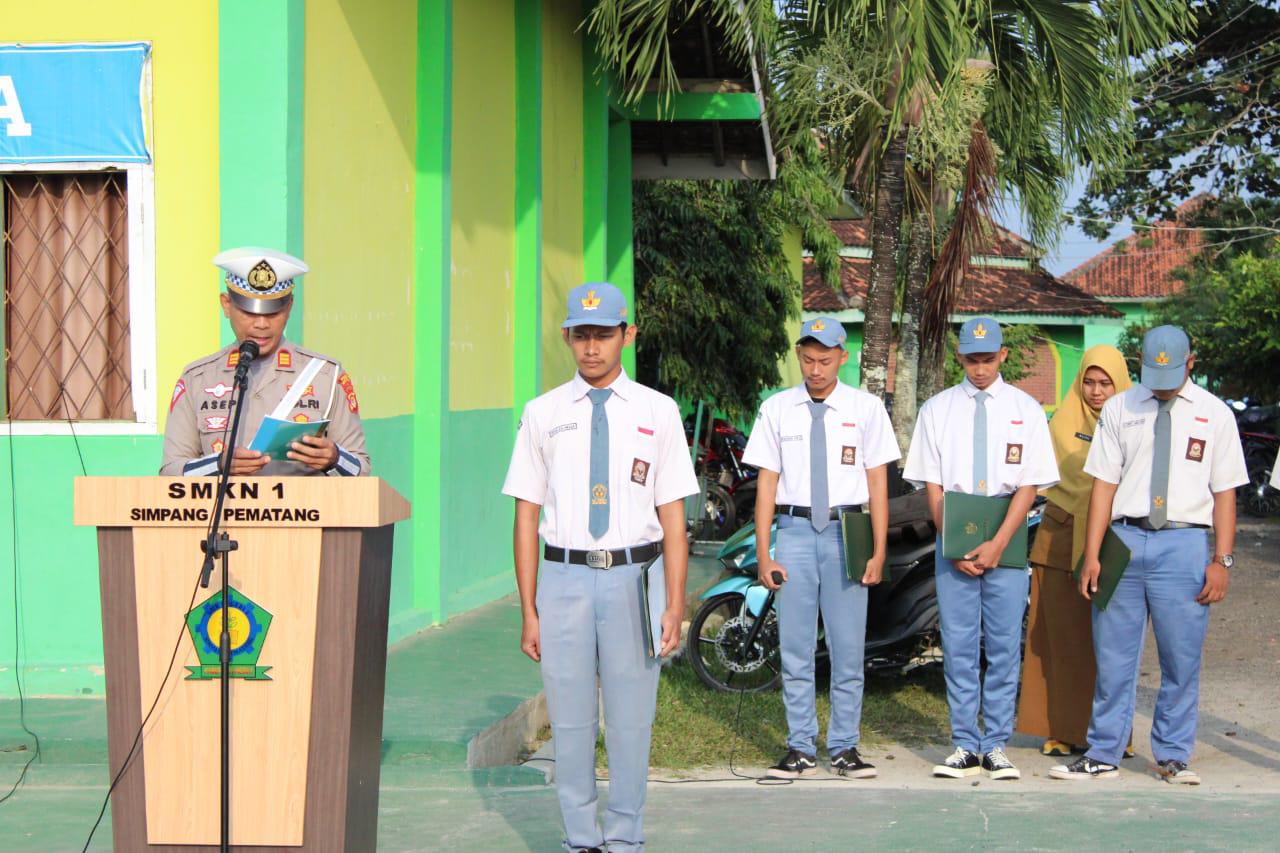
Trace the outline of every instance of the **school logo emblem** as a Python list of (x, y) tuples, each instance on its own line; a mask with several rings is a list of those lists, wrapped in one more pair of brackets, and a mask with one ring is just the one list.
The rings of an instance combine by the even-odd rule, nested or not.
[(1019, 444), (1009, 443), (1006, 449), (1006, 464), (1021, 464), (1021, 460), (1023, 445)]
[(814, 321), (811, 327), (811, 331), (819, 332), (825, 330), (825, 323), (820, 319)]
[(1152, 501), (1153, 505), (1157, 508), (1163, 507), (1165, 502), (1163, 496), (1155, 496)]
[(269, 291), (277, 282), (277, 274), (264, 259), (251, 269), (246, 279), (247, 283), (257, 291)]
[(1155, 362), (1157, 365), (1164, 366), (1169, 364), (1169, 359), (1165, 351), (1161, 351), (1155, 358)]
[[(272, 667), (257, 665), (273, 616), (234, 588), (228, 588), (227, 628), (231, 653), (228, 671), (229, 677), (247, 680), (272, 680), (267, 673)], [(185, 680), (210, 680), (220, 678), (219, 645), (224, 617), (220, 591), (190, 611), (186, 617), (187, 627), (200, 664), (186, 667), (189, 672)]]
[(983, 324), (979, 323), (973, 328), (973, 336), (979, 340), (985, 339), (987, 333), (987, 329)]
[(851, 466), (856, 464), (856, 446), (842, 446), (841, 459), (841, 464), (844, 465)]
[(601, 300), (596, 296), (596, 290), (588, 290), (586, 296), (581, 299), (581, 304), (584, 310), (590, 311), (595, 310), (599, 307)]
[(1205, 439), (1189, 438), (1185, 456), (1187, 460), (1199, 462), (1203, 461), (1206, 445)]
[(636, 457), (633, 461), (631, 477), (632, 482), (642, 486), (646, 484), (650, 466), (650, 463), (645, 460)]
[(602, 484), (597, 484), (592, 487), (592, 497), (591, 501), (592, 505), (605, 505), (607, 502), (607, 487)]

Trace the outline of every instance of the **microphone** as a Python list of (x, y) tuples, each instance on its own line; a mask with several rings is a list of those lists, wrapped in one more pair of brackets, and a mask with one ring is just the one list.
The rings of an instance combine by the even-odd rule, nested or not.
[(260, 353), (259, 345), (251, 340), (246, 340), (241, 343), (238, 352), (238, 360), (235, 375), (235, 384), (244, 386), (250, 366)]
[(773, 571), (771, 574), (771, 579), (776, 585), (780, 585), (784, 583), (784, 578), (781, 572), (777, 571)]

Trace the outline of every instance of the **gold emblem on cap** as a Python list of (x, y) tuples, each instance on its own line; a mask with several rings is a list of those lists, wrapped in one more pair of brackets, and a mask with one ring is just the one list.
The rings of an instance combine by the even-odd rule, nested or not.
[(811, 331), (819, 332), (825, 330), (825, 325), (821, 319), (817, 319), (819, 320), (814, 320), (811, 326)]
[(584, 310), (595, 310), (600, 304), (601, 300), (595, 295), (597, 291), (593, 290), (588, 290), (587, 295), (581, 300), (581, 304)]
[(247, 283), (257, 291), (268, 291), (277, 284), (277, 275), (269, 264), (264, 260), (253, 267), (249, 272), (246, 278)]
[(987, 331), (985, 327), (982, 323), (978, 323), (973, 330), (973, 334), (976, 339), (983, 339), (986, 337)]
[(1161, 351), (1156, 357), (1155, 360), (1156, 364), (1163, 366), (1169, 364), (1169, 359), (1165, 351)]

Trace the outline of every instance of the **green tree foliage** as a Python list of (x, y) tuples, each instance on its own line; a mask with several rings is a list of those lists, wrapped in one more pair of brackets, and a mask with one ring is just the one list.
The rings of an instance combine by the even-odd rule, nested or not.
[[(1007, 382), (1016, 382), (1025, 378), (1036, 364), (1037, 358), (1034, 348), (1044, 335), (1038, 326), (1032, 324), (1002, 325), (1003, 343), (1010, 353), (1001, 370), (1002, 378)], [(948, 331), (946, 348), (948, 353), (945, 364), (945, 382), (947, 386), (956, 384), (964, 379), (964, 373), (956, 355), (958, 340), (955, 330)]]
[[(784, 238), (791, 223), (804, 220), (807, 207), (823, 212), (836, 204), (832, 191), (805, 179), (798, 168), (783, 166), (782, 180), (775, 184), (741, 181), (673, 181), (637, 182), (634, 186), (634, 233), (638, 322), (637, 369), (641, 381), (687, 399), (702, 400), (734, 419), (751, 415), (763, 391), (780, 385), (779, 362), (792, 344), (786, 330), (786, 318), (799, 316), (800, 288), (784, 252)], [(834, 282), (839, 260), (837, 241), (823, 222), (825, 236), (813, 235), (824, 251), (816, 260)]]
[[(1171, 218), (1180, 201), (1204, 191), (1226, 199), (1280, 199), (1280, 7), (1272, 0), (1200, 0), (1192, 5), (1195, 26), (1178, 47), (1160, 61), (1149, 62), (1138, 78), (1133, 106), (1135, 143), (1124, 160), (1094, 176), (1076, 210), (1085, 231), (1102, 240), (1110, 233), (1112, 221), (1132, 217), (1138, 224)], [(1274, 237), (1280, 218), (1274, 205), (1240, 204), (1207, 211), (1224, 224), (1237, 226), (1225, 239), (1250, 236), (1238, 226), (1254, 225)]]
[[(1222, 396), (1233, 398), (1248, 396), (1274, 403), (1280, 396), (1280, 269), (1280, 251), (1266, 255), (1242, 254), (1231, 259), (1224, 268), (1200, 271), (1180, 294), (1153, 305), (1150, 326), (1167, 324), (1181, 326), (1190, 337), (1196, 358), (1195, 375), (1204, 377), (1210, 389)], [(1120, 345), (1135, 377), (1139, 373), (1141, 340), (1146, 327), (1130, 324)]]

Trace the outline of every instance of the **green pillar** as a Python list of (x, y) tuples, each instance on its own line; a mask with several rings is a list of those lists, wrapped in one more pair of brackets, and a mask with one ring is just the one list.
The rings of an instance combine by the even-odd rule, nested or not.
[[(220, 246), (224, 249), (247, 245), (268, 247), (303, 257), (303, 135), (305, 0), (218, 0), (219, 116)], [(297, 291), (286, 333), (295, 342), (302, 342), (305, 281)], [(221, 339), (225, 345), (234, 339), (225, 317), (221, 322)]]
[(413, 537), (414, 607), (425, 612), (432, 622), (442, 619), (441, 575), (442, 561), (442, 481), (445, 453), (444, 420), (448, 410), (448, 366), (451, 223), (452, 13), (452, 0), (420, 0), (418, 13), (417, 106), (418, 121), (415, 188), (413, 455)]
[[(606, 227), (607, 249), (607, 279), (622, 290), (632, 310), (631, 318), (634, 323), (641, 323), (635, 303), (632, 207), (632, 177), (630, 121), (611, 113), (608, 128), (608, 143), (607, 222)], [(635, 374), (635, 351), (633, 347), (623, 351), (623, 366), (633, 378)]]
[(525, 403), (538, 395), (541, 381), (542, 207), (542, 0), (521, 0), (515, 3), (516, 97), (515, 265), (513, 373), (513, 427), (519, 421)]
[[(606, 280), (608, 273), (608, 238), (607, 233), (609, 182), (609, 128), (610, 106), (607, 80), (601, 68), (593, 37), (584, 31), (583, 36), (583, 244), (584, 280), (589, 281)], [(594, 3), (585, 2), (584, 15)]]

